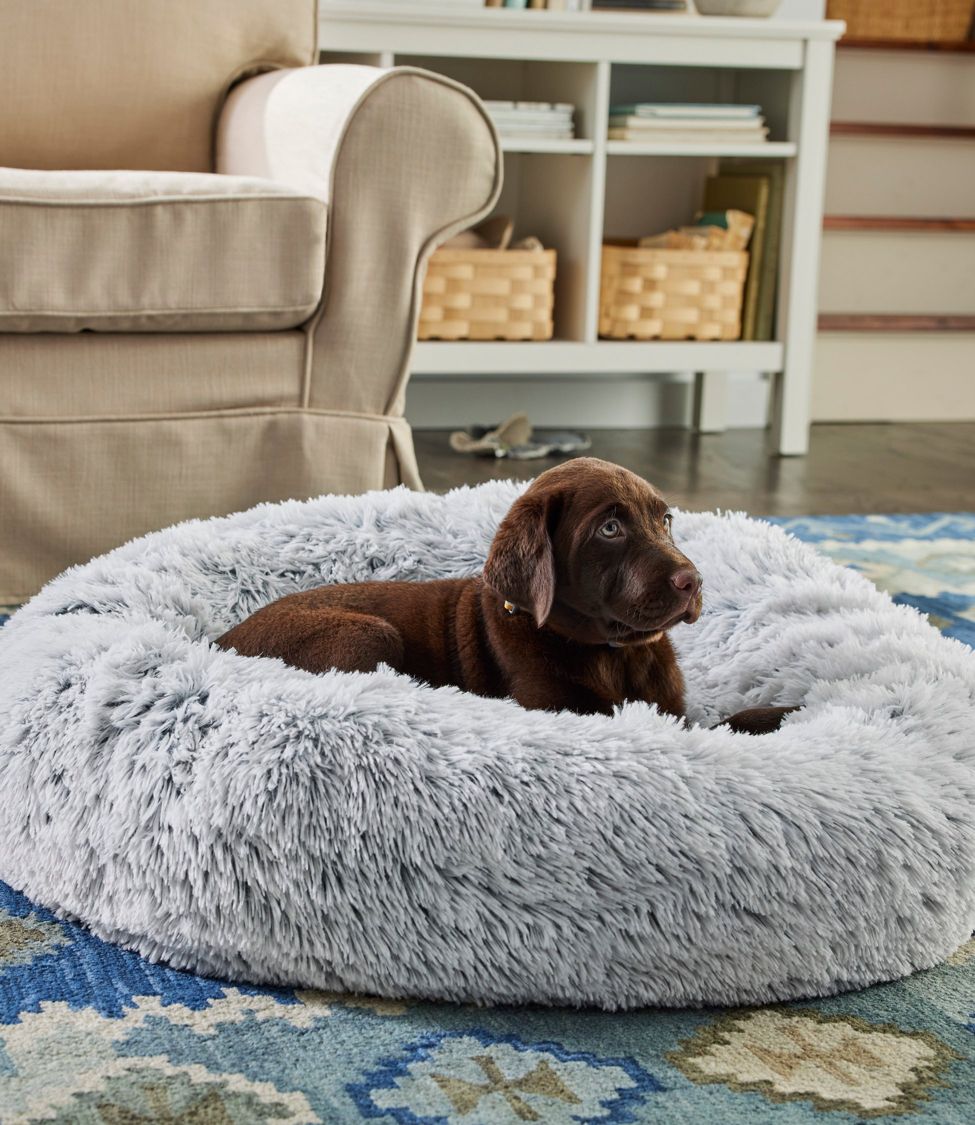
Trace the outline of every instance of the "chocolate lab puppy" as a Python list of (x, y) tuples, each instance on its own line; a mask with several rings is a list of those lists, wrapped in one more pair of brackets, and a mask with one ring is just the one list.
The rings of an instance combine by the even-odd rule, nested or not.
[[(257, 611), (218, 640), (219, 645), (243, 655), (275, 657), (307, 671), (371, 671), (382, 663), (434, 686), (451, 685), (486, 697), (511, 697), (526, 708), (607, 714), (624, 701), (645, 701), (676, 717), (684, 714), (684, 683), (667, 631), (680, 622), (694, 623), (702, 610), (702, 577), (672, 540), (669, 507), (652, 486), (624, 468), (592, 458), (578, 458), (543, 473), (513, 505), (497, 530), (481, 577), (420, 582), (371, 582), (329, 586), (287, 596)], [(735, 729), (759, 734), (776, 728), (787, 708), (760, 708), (726, 720)]]

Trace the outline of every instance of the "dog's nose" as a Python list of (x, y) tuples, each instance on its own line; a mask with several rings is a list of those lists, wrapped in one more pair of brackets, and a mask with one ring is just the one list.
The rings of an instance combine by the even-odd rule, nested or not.
[(673, 586), (681, 593), (686, 594), (688, 598), (693, 598), (701, 588), (702, 582), (702, 577), (696, 569), (689, 567), (683, 567), (674, 572), (670, 579)]

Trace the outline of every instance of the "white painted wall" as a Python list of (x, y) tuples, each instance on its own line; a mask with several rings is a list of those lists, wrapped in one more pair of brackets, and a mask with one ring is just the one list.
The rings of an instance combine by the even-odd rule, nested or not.
[[(691, 421), (692, 376), (676, 374), (668, 376), (597, 376), (560, 379), (556, 386), (551, 380), (526, 378), (445, 380), (414, 376), (408, 388), (406, 412), (410, 423), (417, 428), (463, 428), (469, 424), (497, 422), (517, 411), (524, 411), (538, 427), (564, 426), (585, 429), (687, 426)], [(769, 383), (764, 377), (746, 373), (729, 375), (729, 426), (734, 427), (764, 427), (767, 418)]]

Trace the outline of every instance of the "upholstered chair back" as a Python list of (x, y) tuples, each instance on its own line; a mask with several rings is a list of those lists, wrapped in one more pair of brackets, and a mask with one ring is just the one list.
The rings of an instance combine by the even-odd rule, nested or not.
[(316, 0), (0, 0), (0, 166), (40, 169), (146, 169), (184, 171), (212, 171), (214, 122), (229, 88), (243, 76), (277, 68), (307, 65), (315, 60), (316, 34)]

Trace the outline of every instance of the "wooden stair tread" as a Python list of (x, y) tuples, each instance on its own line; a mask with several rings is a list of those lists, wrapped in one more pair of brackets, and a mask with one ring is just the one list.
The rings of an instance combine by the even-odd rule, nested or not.
[(862, 122), (833, 121), (830, 125), (830, 135), (835, 136), (866, 136), (912, 138), (965, 139), (975, 138), (975, 126), (955, 126), (931, 124)]
[(819, 330), (826, 332), (975, 332), (975, 315), (887, 314), (820, 313), (818, 321)]
[(948, 231), (953, 232), (975, 232), (975, 218), (919, 218), (903, 216), (874, 216), (826, 215), (823, 221), (823, 229), (829, 231), (859, 231), (934, 232)]
[(949, 41), (866, 39), (844, 39), (839, 40), (837, 46), (841, 49), (866, 50), (919, 51), (957, 53), (975, 53), (975, 40)]

